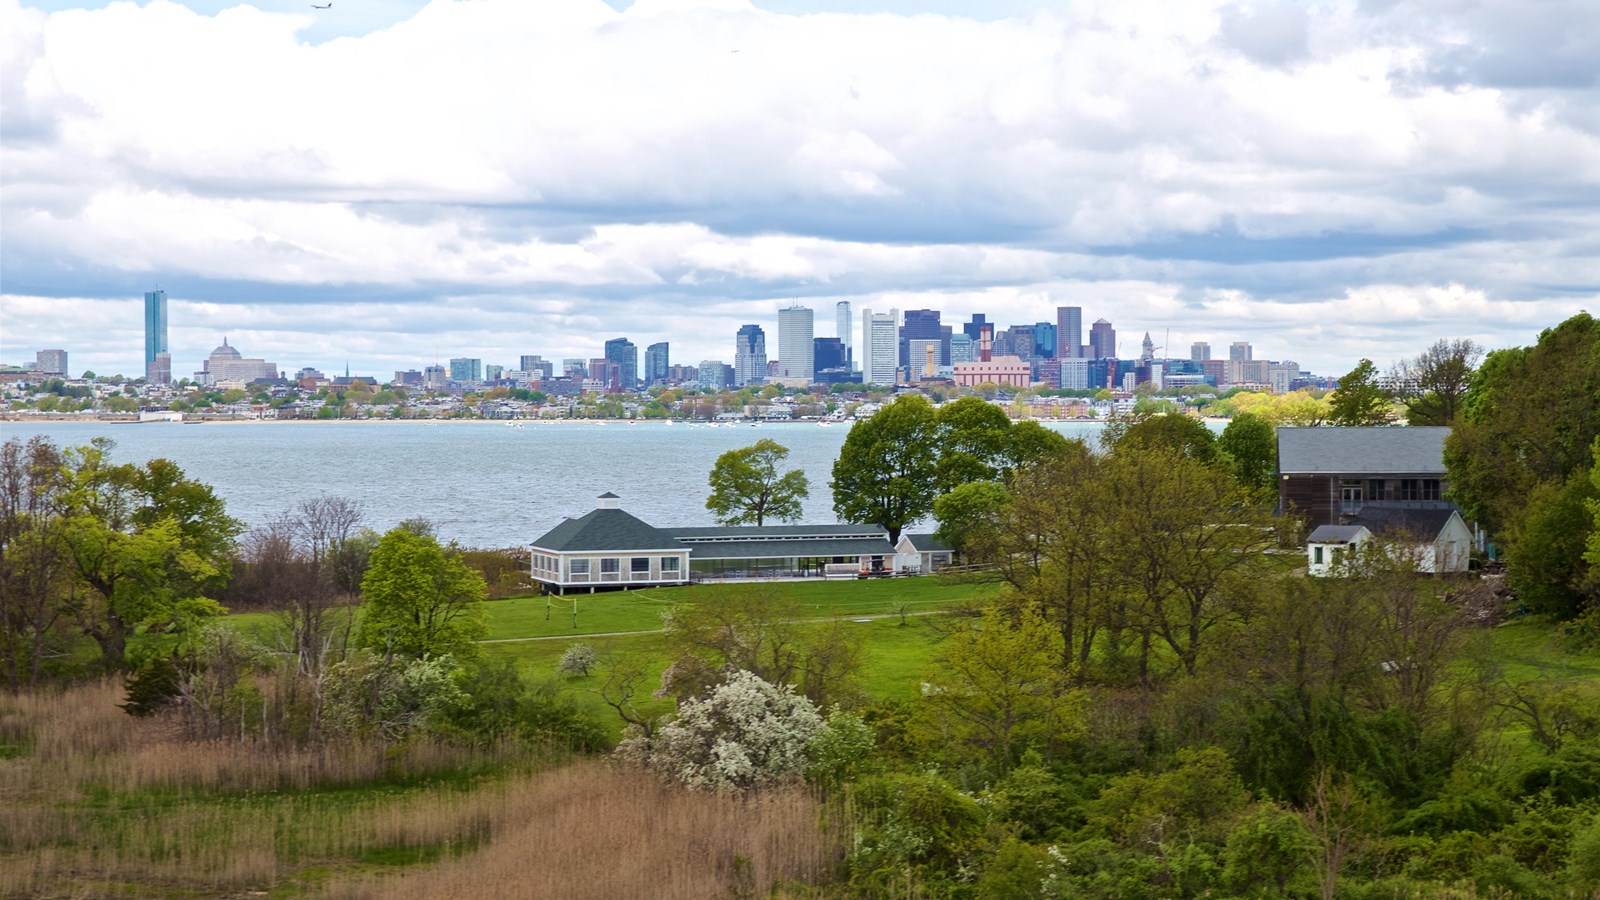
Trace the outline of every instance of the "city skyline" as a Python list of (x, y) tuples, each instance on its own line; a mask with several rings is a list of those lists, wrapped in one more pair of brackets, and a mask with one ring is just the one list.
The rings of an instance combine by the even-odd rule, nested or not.
[[(1529, 21), (1506, 1), (1453, 10), (1400, 6), (969, 2), (663, 0), (532, 4), (397, 3), (376, 11), (272, 2), (109, 5), (92, 0), (7, 1), (4, 208), (0, 221), (0, 362), (25, 363), (40, 349), (65, 348), (76, 371), (142, 373), (140, 293), (168, 291), (172, 372), (193, 372), (224, 333), (259, 357), (300, 365), (381, 373), (469, 355), (505, 365), (533, 348), (551, 358), (600, 358), (606, 338), (624, 333), (641, 348), (668, 340), (677, 359), (727, 358), (727, 335), (750, 321), (775, 329), (774, 307), (937, 310), (949, 324), (986, 311), (1001, 327), (1053, 322), (1059, 306), (1183, 347), (1250, 340), (1264, 358), (1295, 358), (1316, 372), (1415, 355), (1438, 337), (1468, 337), (1491, 348), (1531, 343), (1541, 328), (1600, 302), (1600, 263), (1592, 250), (1600, 153), (1591, 49), (1600, 10), (1578, 3)], [(471, 72), (443, 63), (462, 41), (478, 48)]]

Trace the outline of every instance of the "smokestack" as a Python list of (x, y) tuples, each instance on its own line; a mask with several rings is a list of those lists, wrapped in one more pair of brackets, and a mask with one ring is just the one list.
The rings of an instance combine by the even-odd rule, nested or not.
[(993, 325), (986, 323), (981, 325), (979, 342), (981, 362), (992, 362), (991, 357), (993, 337)]
[(935, 349), (933, 344), (929, 343), (926, 347), (926, 357), (925, 378), (930, 379), (934, 378), (936, 374)]

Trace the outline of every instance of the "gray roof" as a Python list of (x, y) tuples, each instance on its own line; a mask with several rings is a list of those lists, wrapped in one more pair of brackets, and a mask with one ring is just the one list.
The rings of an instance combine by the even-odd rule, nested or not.
[(1369, 530), (1359, 525), (1329, 525), (1325, 524), (1319, 526), (1311, 532), (1307, 539), (1308, 543), (1350, 543), (1358, 539), (1361, 533)]
[(909, 539), (914, 549), (920, 552), (952, 552), (953, 548), (936, 538), (930, 533), (906, 533), (902, 536)]
[(807, 538), (886, 538), (887, 532), (882, 527), (873, 525), (848, 525), (815, 524), (811, 525), (732, 526), (674, 527), (663, 530), (684, 542), (699, 542), (729, 539), (744, 541)]
[(1431, 541), (1441, 533), (1452, 517), (1459, 514), (1453, 507), (1421, 508), (1394, 507), (1367, 502), (1360, 512), (1348, 518), (1349, 524), (1365, 526), (1374, 533), (1390, 536), (1414, 535)]
[(1449, 427), (1418, 426), (1414, 427), (1281, 427), (1277, 429), (1279, 473), (1284, 474), (1393, 474), (1444, 475), (1443, 443), (1450, 431)]
[(889, 556), (895, 552), (885, 536), (874, 540), (861, 538), (730, 541), (690, 544), (691, 558), (697, 560), (722, 559), (825, 557), (853, 557), (866, 555)]
[(579, 518), (565, 520), (532, 542), (532, 547), (557, 552), (619, 551), (636, 550), (685, 549), (684, 545), (665, 532), (620, 509), (604, 508), (594, 510)]

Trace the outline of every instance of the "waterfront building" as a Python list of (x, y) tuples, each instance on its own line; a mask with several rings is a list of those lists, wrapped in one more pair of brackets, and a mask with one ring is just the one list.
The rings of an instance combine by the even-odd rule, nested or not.
[(449, 380), (458, 383), (476, 383), (482, 381), (483, 372), (481, 358), (451, 358), (449, 362)]
[(767, 356), (764, 331), (758, 324), (744, 324), (736, 332), (735, 357), (735, 385), (739, 386), (764, 381), (767, 376)]
[(703, 390), (720, 391), (732, 386), (726, 380), (726, 372), (727, 366), (719, 360), (702, 360), (698, 367), (698, 383)]
[(1116, 336), (1114, 328), (1110, 322), (1102, 318), (1093, 323), (1090, 334), (1090, 358), (1097, 359), (1116, 359)]
[[(616, 369), (614, 377), (604, 380), (624, 391), (635, 391), (638, 386), (638, 360), (636, 346), (624, 336), (605, 341), (604, 348), (604, 357), (613, 363)], [(591, 367), (591, 377), (595, 376)]]
[(44, 349), (36, 352), (36, 369), (42, 375), (52, 375), (64, 377), (68, 375), (68, 352), (63, 349)]
[(891, 309), (888, 313), (874, 314), (869, 307), (864, 309), (861, 319), (863, 332), (862, 355), (862, 379), (864, 383), (893, 385), (896, 379), (897, 353), (898, 309)]
[(668, 381), (670, 364), (669, 357), (669, 343), (664, 341), (651, 344), (646, 348), (645, 359), (644, 387)]
[(213, 350), (193, 380), (206, 387), (211, 387), (222, 381), (248, 383), (260, 379), (274, 380), (281, 377), (276, 365), (259, 358), (246, 358), (235, 348), (228, 345), (225, 336), (222, 345)]
[(1082, 334), (1082, 307), (1070, 306), (1057, 308), (1057, 327), (1056, 331), (1057, 345), (1056, 356), (1063, 359), (1083, 357)]
[(796, 305), (779, 310), (779, 356), (781, 377), (811, 382), (815, 375), (813, 311), (807, 307)]
[(165, 377), (158, 378), (159, 372), (153, 372), (152, 367), (157, 361), (157, 354), (169, 353), (167, 297), (163, 289), (144, 293), (144, 314), (145, 348), (144, 359), (147, 383), (165, 385), (171, 382), (170, 355), (166, 361)]
[(1210, 359), (1211, 350), (1208, 342), (1197, 341), (1191, 344), (1191, 360), (1197, 362), (1202, 362)]

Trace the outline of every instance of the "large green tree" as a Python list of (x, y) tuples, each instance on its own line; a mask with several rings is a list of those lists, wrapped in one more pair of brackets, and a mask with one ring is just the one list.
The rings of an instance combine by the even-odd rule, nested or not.
[(966, 482), (998, 480), (1005, 466), (1011, 420), (1003, 408), (976, 396), (967, 396), (938, 407), (933, 420), (938, 434), (938, 482), (941, 491), (948, 491)]
[(872, 416), (854, 423), (833, 467), (832, 488), (835, 512), (842, 521), (883, 526), (894, 543), (906, 526), (930, 514), (938, 492), (937, 481), (938, 454), (935, 439), (936, 427), (933, 407), (921, 396), (907, 395), (889, 403)]
[(1489, 353), (1478, 370), (1444, 447), (1451, 499), (1498, 538), (1515, 530), (1534, 490), (1541, 483), (1563, 484), (1574, 474), (1593, 467), (1595, 439), (1600, 435), (1600, 321), (1583, 312), (1542, 333), (1534, 346), (1499, 350)]
[(760, 526), (769, 518), (788, 521), (798, 520), (802, 513), (801, 501), (809, 495), (809, 482), (802, 470), (779, 471), (790, 450), (770, 439), (763, 438), (754, 445), (725, 452), (718, 457), (709, 475), (710, 494), (706, 501), (706, 508), (712, 511), (718, 522), (727, 525), (753, 524)]
[(171, 461), (157, 458), (142, 465), (110, 464), (111, 442), (102, 440), (65, 452), (68, 486), (61, 505), (60, 544), (77, 581), (84, 587), (72, 607), (80, 629), (100, 646), (103, 666), (113, 671), (125, 668), (128, 637), (137, 629), (185, 629), (226, 611), (206, 595), (220, 589), (229, 576), (233, 544), (242, 526), (226, 514), (223, 502), (207, 485), (190, 479)]
[(1250, 413), (1243, 413), (1234, 417), (1224, 429), (1218, 440), (1217, 448), (1229, 463), (1240, 482), (1253, 488), (1266, 489), (1273, 487), (1276, 472), (1277, 460), (1276, 431), (1266, 419)]
[(1395, 420), (1391, 395), (1378, 383), (1378, 370), (1370, 359), (1362, 359), (1356, 367), (1339, 379), (1339, 387), (1330, 394), (1329, 424), (1344, 426), (1364, 426), (1387, 425)]
[(458, 657), (471, 656), (486, 627), (481, 601), (487, 597), (487, 587), (481, 575), (444, 550), (433, 537), (402, 526), (386, 532), (373, 551), (361, 588), (365, 604), (358, 640), (360, 645), (381, 651), (412, 657), (452, 655)]
[(36, 435), (25, 443), (12, 438), (0, 446), (0, 667), (10, 691), (38, 685), (48, 658), (64, 656), (67, 643), (60, 627), (69, 614), (70, 574), (59, 540), (59, 508), (66, 485), (64, 460), (59, 447)]

